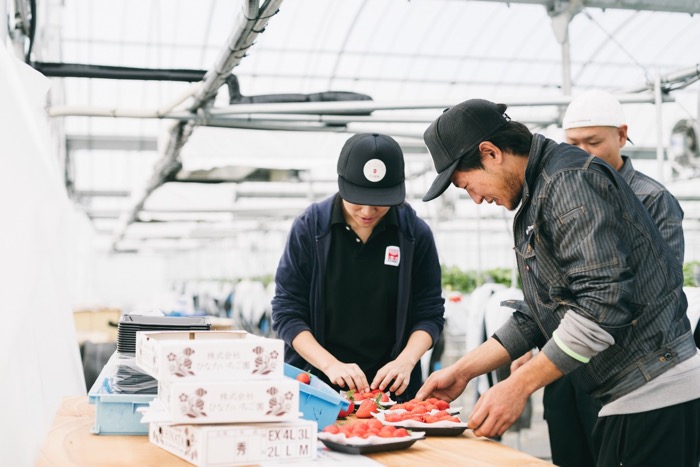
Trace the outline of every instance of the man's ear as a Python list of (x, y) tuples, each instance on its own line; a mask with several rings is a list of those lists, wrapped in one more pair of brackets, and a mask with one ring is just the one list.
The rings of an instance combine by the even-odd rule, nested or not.
[(627, 137), (628, 125), (624, 124), (617, 128), (619, 149), (620, 148), (624, 147), (627, 141)]
[(482, 159), (482, 163), (486, 163), (486, 159), (493, 163), (501, 164), (503, 160), (503, 154), (499, 148), (489, 141), (484, 141), (479, 144), (479, 149)]

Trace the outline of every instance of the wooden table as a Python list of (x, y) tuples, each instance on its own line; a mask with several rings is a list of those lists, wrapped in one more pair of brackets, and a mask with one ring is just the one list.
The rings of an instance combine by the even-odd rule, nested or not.
[[(59, 408), (36, 463), (36, 467), (185, 467), (193, 465), (148, 442), (148, 436), (121, 436), (93, 435), (90, 430), (94, 422), (95, 406), (89, 404), (86, 396), (66, 397)], [(458, 437), (429, 437), (416, 443), (410, 449), (367, 455), (388, 467), (463, 466), (475, 467), (498, 466), (527, 467), (532, 466), (552, 466), (547, 462), (490, 440), (476, 438), (468, 432)]]

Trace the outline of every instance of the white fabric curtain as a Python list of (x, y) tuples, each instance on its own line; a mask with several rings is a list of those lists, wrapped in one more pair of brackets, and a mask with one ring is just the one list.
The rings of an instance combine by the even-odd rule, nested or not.
[(0, 399), (3, 403), (0, 419), (0, 465), (20, 467), (34, 465), (62, 396), (85, 394), (85, 386), (72, 312), (73, 295), (78, 286), (90, 249), (91, 229), (85, 216), (76, 211), (67, 197), (58, 160), (53, 150), (44, 105), (50, 81), (17, 59), (6, 49), (0, 46), (0, 193), (2, 224), (0, 231), (0, 301), (2, 308), (0, 327)]

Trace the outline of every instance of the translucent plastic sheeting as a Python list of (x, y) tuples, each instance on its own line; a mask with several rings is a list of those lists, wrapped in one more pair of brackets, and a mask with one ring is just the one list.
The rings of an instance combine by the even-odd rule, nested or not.
[(0, 330), (0, 400), (4, 400), (2, 420), (0, 424), (0, 465), (19, 467), (33, 465), (61, 398), (67, 395), (85, 394), (85, 385), (72, 315), (71, 298), (86, 258), (85, 248), (89, 247), (90, 229), (86, 219), (76, 211), (66, 196), (56, 156), (51, 153), (49, 133), (45, 118), (44, 99), (49, 86), (48, 80), (11, 56), (6, 49), (0, 47), (0, 139), (2, 146), (0, 189), (2, 224), (0, 231), (0, 279), (3, 321)]

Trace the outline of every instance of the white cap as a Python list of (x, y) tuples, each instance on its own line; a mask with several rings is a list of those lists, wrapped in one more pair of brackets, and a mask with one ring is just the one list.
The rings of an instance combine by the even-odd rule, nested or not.
[(625, 117), (620, 102), (612, 95), (604, 91), (598, 90), (590, 90), (581, 94), (571, 101), (565, 113), (562, 126), (564, 130), (572, 128), (600, 126), (604, 126), (619, 127), (625, 124)]

